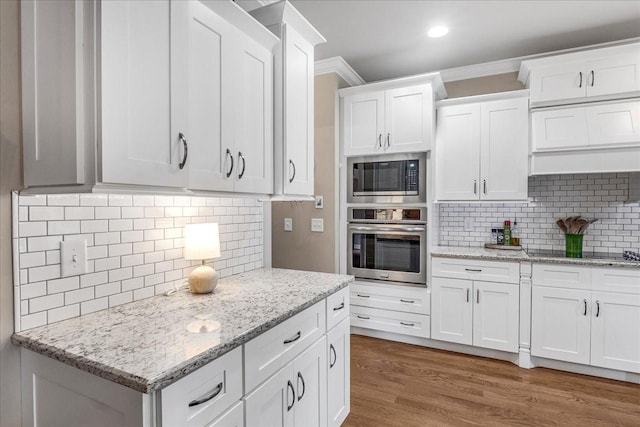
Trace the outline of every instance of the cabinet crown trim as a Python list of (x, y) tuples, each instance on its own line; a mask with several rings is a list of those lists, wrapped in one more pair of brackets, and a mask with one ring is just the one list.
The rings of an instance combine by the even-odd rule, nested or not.
[(431, 84), (436, 99), (442, 99), (447, 97), (447, 93), (441, 76), (439, 72), (422, 74), (396, 79), (385, 80), (366, 84), (350, 88), (339, 89), (338, 93), (341, 98), (347, 96), (386, 90), (413, 86), (421, 84)]
[(286, 0), (282, 0), (250, 11), (249, 14), (266, 27), (283, 23), (290, 24), (310, 43), (315, 46), (327, 41), (290, 2)]
[(529, 89), (524, 89), (522, 90), (518, 90), (503, 92), (479, 95), (456, 98), (441, 100), (436, 103), (436, 108), (447, 106), (463, 104), (478, 103), (497, 100), (502, 100), (518, 98), (529, 98)]

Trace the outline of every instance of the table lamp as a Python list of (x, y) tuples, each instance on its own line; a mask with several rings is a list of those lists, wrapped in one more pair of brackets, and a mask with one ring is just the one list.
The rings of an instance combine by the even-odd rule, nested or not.
[(219, 273), (209, 266), (204, 264), (206, 259), (211, 259), (220, 257), (220, 252), (219, 229), (217, 223), (202, 223), (200, 224), (189, 224), (185, 225), (184, 236), (184, 258), (188, 260), (202, 260), (202, 265), (194, 269), (190, 274), (188, 279), (190, 291), (195, 294), (202, 294), (212, 292), (218, 283)]

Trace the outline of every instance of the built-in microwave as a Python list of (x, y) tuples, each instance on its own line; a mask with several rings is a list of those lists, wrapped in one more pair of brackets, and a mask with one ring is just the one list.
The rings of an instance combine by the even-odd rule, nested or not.
[(407, 203), (426, 203), (426, 153), (403, 153), (377, 156), (355, 157), (348, 158), (347, 166), (348, 174), (347, 178), (348, 184), (347, 203), (382, 203), (386, 204)]
[(426, 208), (403, 208), (348, 208), (349, 221), (347, 226), (348, 244), (348, 254), (347, 272), (357, 278), (426, 286), (427, 270), (426, 241), (427, 237), (426, 222)]

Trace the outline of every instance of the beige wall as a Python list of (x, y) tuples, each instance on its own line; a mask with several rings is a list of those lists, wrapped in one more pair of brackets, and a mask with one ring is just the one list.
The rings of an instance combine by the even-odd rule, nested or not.
[(0, 427), (20, 426), (20, 372), (19, 351), (10, 342), (10, 337), (13, 332), (13, 301), (11, 239), (11, 190), (20, 189), (22, 181), (21, 160), (22, 141), (21, 136), (20, 71), (20, 25), (19, 2), (15, 0), (0, 0)]
[(447, 82), (445, 84), (449, 99), (467, 96), (479, 95), (492, 93), (509, 91), (525, 89), (524, 85), (517, 79), (518, 72), (516, 72), (481, 77), (463, 80)]
[[(324, 199), (324, 209), (316, 209), (313, 202), (272, 202), (272, 267), (289, 268), (312, 271), (333, 272), (338, 271), (335, 264), (337, 212), (338, 194), (336, 194), (337, 153), (338, 99), (337, 88), (344, 86), (344, 81), (334, 73), (315, 76), (315, 143), (314, 150), (315, 162), (314, 189), (315, 195), (322, 195)], [(312, 218), (322, 218), (324, 222), (324, 233), (310, 232)], [(285, 216), (293, 219), (293, 232), (286, 232), (282, 229)]]

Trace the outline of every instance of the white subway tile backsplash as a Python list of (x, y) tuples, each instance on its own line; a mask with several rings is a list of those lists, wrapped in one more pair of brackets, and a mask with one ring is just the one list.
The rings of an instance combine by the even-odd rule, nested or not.
[[(214, 265), (222, 277), (262, 267), (262, 203), (254, 199), (183, 196), (109, 194), (56, 194), (50, 195), (20, 195), (15, 213), (13, 230), (19, 255), (16, 262), (19, 270), (20, 286), (15, 290), (21, 299), (18, 307), (21, 330), (39, 326), (156, 295), (184, 282), (185, 278), (199, 262), (183, 260), (183, 230), (185, 224), (205, 222), (219, 222), (221, 231), (222, 257), (208, 264)], [(60, 279), (60, 241), (79, 239), (87, 241), (87, 274)]]

